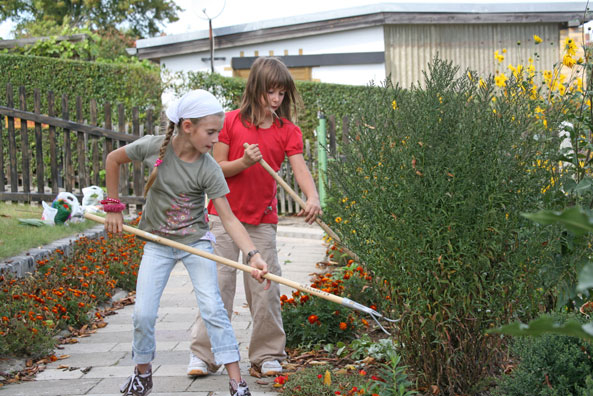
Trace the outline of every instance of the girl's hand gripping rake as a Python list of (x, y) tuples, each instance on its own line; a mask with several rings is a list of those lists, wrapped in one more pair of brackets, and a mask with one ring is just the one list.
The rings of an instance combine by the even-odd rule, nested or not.
[[(379, 326), (385, 333), (389, 334), (377, 320), (379, 318), (383, 318), (391, 322), (397, 321), (385, 318), (377, 311), (346, 298), (341, 297), (296, 282), (273, 274), (267, 273), (264, 278), (287, 286), (325, 299), (347, 307), (367, 313), (376, 321)], [(130, 233), (154, 242), (188, 252), (220, 263), (249, 273), (254, 269), (250, 266), (243, 264), (179, 243), (127, 225), (123, 225), (123, 230)], [(105, 218), (85, 212), (84, 217), (87, 219), (104, 224)]]
[[(284, 189), (295, 201), (303, 210), (306, 206), (306, 204), (300, 196), (277, 174), (263, 158), (258, 162)], [(356, 261), (360, 263), (360, 260), (356, 253), (353, 252), (343, 245), (338, 235), (324, 222), (318, 217), (317, 217), (315, 221), (331, 238), (341, 245), (344, 252), (346, 253)], [(248, 143), (244, 143), (242, 147), (246, 148), (249, 146)]]

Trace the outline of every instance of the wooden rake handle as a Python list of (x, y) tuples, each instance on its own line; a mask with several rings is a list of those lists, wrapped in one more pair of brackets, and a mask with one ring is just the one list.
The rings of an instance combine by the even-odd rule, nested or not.
[[(284, 189), (295, 201), (303, 210), (306, 206), (306, 204), (300, 196), (277, 174), (263, 158), (258, 162)], [(338, 235), (324, 222), (318, 217), (316, 217), (315, 221), (332, 239), (342, 246), (343, 251), (353, 258), (355, 261), (360, 262), (360, 260), (356, 253), (353, 252), (343, 245)], [(248, 143), (244, 143), (243, 146), (246, 149), (249, 145)]]
[[(220, 256), (194, 248), (178, 242), (162, 237), (153, 234), (127, 225), (123, 225), (123, 230), (127, 232), (151, 241), (191, 253), (217, 262), (237, 269), (246, 272), (250, 273), (254, 268)], [(273, 274), (267, 273), (264, 278), (287, 286), (325, 299), (343, 305), (351, 305), (350, 300), (296, 282)], [(104, 224), (105, 218), (89, 213), (84, 212), (84, 218)]]

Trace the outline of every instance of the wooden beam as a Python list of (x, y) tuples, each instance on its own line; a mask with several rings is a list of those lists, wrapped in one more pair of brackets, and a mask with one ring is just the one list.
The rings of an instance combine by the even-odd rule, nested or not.
[(109, 138), (129, 142), (137, 140), (139, 136), (123, 134), (109, 130), (96, 126), (91, 126), (48, 116), (25, 111), (18, 110), (8, 107), (0, 106), (0, 114), (5, 116), (27, 120), (49, 125), (56, 127), (63, 128), (75, 131), (84, 132), (90, 135)]

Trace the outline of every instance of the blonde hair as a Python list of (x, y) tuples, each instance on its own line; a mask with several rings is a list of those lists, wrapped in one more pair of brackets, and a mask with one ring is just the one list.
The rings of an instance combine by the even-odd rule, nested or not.
[[(159, 150), (159, 153), (157, 161), (160, 164), (164, 159), (166, 149), (170, 142), (177, 125), (177, 130), (181, 130), (181, 123), (185, 120), (181, 118), (177, 124), (172, 121), (169, 121), (166, 134), (164, 139)], [(158, 172), (158, 166), (155, 162), (155, 165), (148, 179), (144, 189), (144, 197), (146, 197), (150, 188), (153, 184), (156, 179)], [(205, 117), (193, 118), (189, 118), (193, 125), (198, 125), (200, 121), (210, 116), (215, 116), (224, 117), (224, 112), (220, 112), (204, 116)]]
[(261, 103), (262, 98), (267, 101), (267, 90), (279, 88), (285, 91), (285, 97), (275, 114), (280, 125), (283, 125), (282, 118), (294, 121), (292, 117), (296, 119), (298, 108), (302, 102), (295, 85), (293, 78), (285, 64), (277, 58), (273, 57), (260, 57), (255, 60), (251, 67), (249, 75), (241, 102), (240, 109), (241, 120), (244, 126), (248, 127), (247, 123), (257, 127), (264, 122), (266, 114), (266, 109)]

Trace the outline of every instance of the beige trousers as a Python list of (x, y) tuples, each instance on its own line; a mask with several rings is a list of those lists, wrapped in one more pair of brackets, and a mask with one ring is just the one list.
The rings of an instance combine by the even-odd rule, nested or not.
[[(252, 318), (251, 337), (249, 347), (249, 359), (251, 364), (259, 368), (264, 361), (271, 360), (281, 361), (286, 359), (285, 347), (286, 339), (282, 321), (280, 299), (280, 289), (278, 284), (273, 282), (268, 290), (264, 290), (265, 283), (260, 284), (252, 278), (250, 273), (242, 272), (246, 296)], [(251, 239), (267, 263), (269, 272), (281, 276), (281, 269), (278, 262), (276, 243), (277, 224), (261, 224), (256, 226), (243, 223)], [(193, 354), (208, 364), (209, 368), (213, 370), (217, 368), (206, 331), (206, 327), (199, 314), (191, 332), (192, 337), (190, 347)], [(218, 216), (211, 216), (210, 228), (216, 239), (214, 246), (214, 254), (236, 261), (239, 259), (240, 250), (225, 231)], [(236, 290), (236, 269), (219, 263), (217, 272), (220, 291), (225, 308), (230, 318), (233, 311), (233, 302)]]

